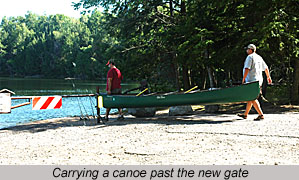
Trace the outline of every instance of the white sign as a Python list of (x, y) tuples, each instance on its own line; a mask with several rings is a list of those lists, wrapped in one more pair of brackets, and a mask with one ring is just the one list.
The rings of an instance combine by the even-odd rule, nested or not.
[(10, 113), (11, 111), (11, 100), (10, 93), (0, 93), (0, 113)]
[(33, 97), (32, 105), (32, 109), (34, 110), (51, 109), (60, 109), (62, 106), (62, 96), (41, 96), (39, 97)]

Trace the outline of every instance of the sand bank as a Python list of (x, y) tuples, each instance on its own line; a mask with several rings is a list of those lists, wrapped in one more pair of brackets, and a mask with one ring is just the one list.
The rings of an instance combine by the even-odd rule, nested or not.
[(145, 165), (153, 164), (164, 165), (176, 164), (185, 165), (227, 165), (234, 164), (243, 165), (264, 164), (268, 165), (281, 164), (299, 164), (299, 112), (284, 112), (275, 114), (265, 114), (266, 120), (258, 122), (252, 121), (257, 115), (249, 115), (248, 120), (242, 120), (234, 114), (214, 114), (196, 113), (192, 115), (170, 117), (164, 114), (151, 118), (137, 118), (127, 115), (125, 120), (119, 121), (113, 119), (106, 124), (97, 124), (95, 120), (81, 121), (77, 118), (67, 118), (53, 119), (30, 123), (11, 128), (0, 130), (0, 164), (38, 164), (49, 165), (54, 164), (71, 165), (84, 164), (88, 165), (107, 164), (120, 165), (124, 164)]

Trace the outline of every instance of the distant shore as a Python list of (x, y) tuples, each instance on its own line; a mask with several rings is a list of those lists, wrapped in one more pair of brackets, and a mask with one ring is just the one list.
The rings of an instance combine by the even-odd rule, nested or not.
[(114, 115), (107, 124), (97, 124), (95, 120), (83, 121), (77, 117), (52, 119), (29, 123), (5, 129), (0, 131), (0, 139), (3, 143), (0, 147), (0, 164), (45, 164), (49, 165), (54, 164), (70, 165), (75, 164), (135, 164), (155, 164), (166, 165), (173, 164), (192, 165), (211, 164), (226, 165), (234, 164), (243, 165), (264, 164), (268, 165), (283, 164), (299, 164), (299, 111), (265, 114), (265, 120), (258, 122), (253, 121), (256, 115), (249, 115), (248, 120), (242, 120), (234, 114), (216, 114), (196, 113), (184, 116), (169, 116), (163, 112), (152, 118), (136, 118), (127, 114), (125, 120), (117, 121)]

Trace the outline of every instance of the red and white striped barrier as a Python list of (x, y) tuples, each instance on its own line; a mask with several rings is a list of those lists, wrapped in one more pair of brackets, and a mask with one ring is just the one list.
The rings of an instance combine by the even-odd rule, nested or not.
[(33, 97), (32, 100), (32, 110), (36, 110), (49, 109), (58, 109), (62, 107), (62, 97), (60, 96), (43, 96), (39, 97)]

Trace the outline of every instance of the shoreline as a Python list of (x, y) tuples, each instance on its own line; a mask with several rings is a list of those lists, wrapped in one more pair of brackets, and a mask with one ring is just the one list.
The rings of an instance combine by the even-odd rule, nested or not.
[(299, 164), (299, 111), (270, 114), (265, 114), (265, 120), (259, 122), (253, 121), (256, 115), (250, 114), (246, 120), (242, 120), (232, 113), (222, 114), (209, 114), (197, 112), (191, 115), (177, 116), (167, 116), (164, 111), (151, 118), (136, 118), (127, 114), (124, 121), (116, 121), (116, 115), (112, 116), (111, 121), (105, 124), (97, 124), (95, 120), (83, 121), (79, 117), (59, 118), (38, 121), (0, 130), (0, 141), (5, 142), (0, 148), (0, 164), (19, 165), (34, 165), (38, 164), (47, 165), (59, 164), (64, 165), (75, 165), (79, 164), (90, 165), (104, 164), (119, 165), (125, 164), (130, 165), (168, 165), (172, 164), (191, 165), (241, 165), (245, 164), (250, 165), (260, 164), (265, 165)]

